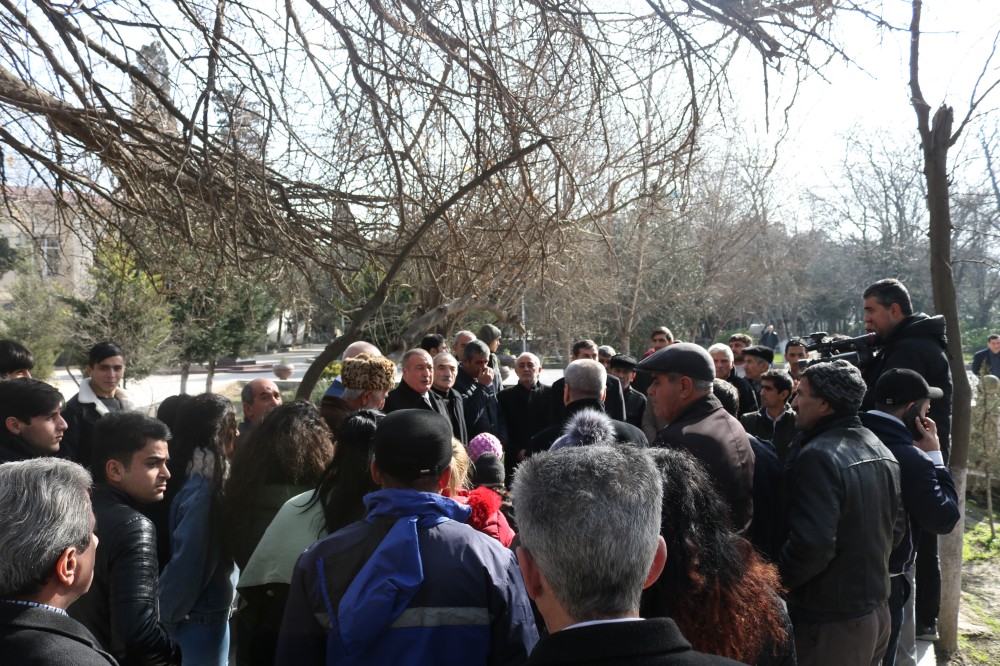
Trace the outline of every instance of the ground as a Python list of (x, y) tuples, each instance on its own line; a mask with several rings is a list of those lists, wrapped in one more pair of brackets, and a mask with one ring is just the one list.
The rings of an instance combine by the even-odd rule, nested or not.
[(971, 499), (966, 503), (966, 525), (962, 587), (962, 604), (960, 613), (959, 640), (960, 652), (945, 663), (951, 665), (1000, 664), (1000, 523), (996, 522), (997, 537), (992, 539), (984, 507)]

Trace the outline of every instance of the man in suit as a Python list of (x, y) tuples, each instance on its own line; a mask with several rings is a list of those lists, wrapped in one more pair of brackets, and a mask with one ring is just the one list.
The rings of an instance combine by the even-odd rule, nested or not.
[(400, 384), (388, 393), (385, 401), (384, 412), (389, 413), (403, 409), (425, 409), (432, 410), (445, 415), (436, 397), (431, 390), (433, 382), (433, 360), (427, 352), (419, 348), (407, 351), (402, 358), (402, 375)]
[(667, 560), (666, 544), (660, 535), (662, 481), (651, 459), (641, 449), (597, 445), (570, 448), (534, 456), (522, 463), (514, 479), (513, 498), (521, 541), (516, 553), (526, 589), (545, 621), (548, 634), (541, 638), (530, 654), (527, 665), (568, 664), (636, 664), (732, 664), (736, 662), (695, 652), (670, 618), (639, 619), (640, 592), (658, 578)]
[[(616, 377), (606, 374), (606, 393), (602, 400), (606, 412), (612, 419), (625, 421), (625, 403), (621, 383)], [(566, 404), (563, 398), (565, 381), (562, 377), (554, 382), (550, 393), (548, 422), (549, 426), (564, 423)], [(597, 361), (599, 357), (597, 344), (593, 341), (588, 339), (583, 339), (573, 344), (571, 362), (583, 359), (588, 359)]]
[(98, 538), (94, 533), (95, 521), (89, 496), (90, 474), (79, 464), (53, 457), (44, 457), (0, 465), (0, 651), (6, 664), (70, 664), (86, 666), (105, 666), (118, 664), (112, 656), (103, 651), (93, 635), (81, 624), (67, 615), (66, 609), (88, 590), (93, 579)]
[(987, 341), (987, 348), (981, 350), (975, 353), (972, 364), (972, 371), (974, 375), (979, 376), (985, 369), (985, 373), (1000, 377), (1000, 334), (995, 333), (988, 336)]

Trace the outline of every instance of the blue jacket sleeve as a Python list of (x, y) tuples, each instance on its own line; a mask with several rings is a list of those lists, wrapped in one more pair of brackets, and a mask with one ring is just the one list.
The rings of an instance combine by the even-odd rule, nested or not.
[(940, 535), (950, 533), (960, 519), (960, 514), (956, 490), (950, 473), (946, 467), (937, 465), (922, 451), (915, 447), (896, 452), (901, 468), (901, 480), (903, 503), (907, 513), (917, 521), (922, 529)]
[(327, 614), (326, 608), (313, 608), (313, 595), (309, 592), (319, 583), (311, 581), (304, 568), (304, 561), (313, 562), (311, 558), (302, 555), (294, 570), (277, 643), (275, 666), (299, 666), (303, 664), (326, 664), (326, 629), (318, 623), (316, 612)]
[(527, 593), (513, 552), (509, 552), (503, 584), (494, 590), (496, 597), (490, 604), (495, 606), (490, 609), (493, 617), (489, 664), (498, 666), (517, 665), (524, 663), (538, 639), (538, 634)]

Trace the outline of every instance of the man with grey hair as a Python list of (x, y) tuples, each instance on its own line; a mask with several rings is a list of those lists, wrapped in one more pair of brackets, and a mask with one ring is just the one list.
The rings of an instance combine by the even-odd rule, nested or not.
[(610, 371), (611, 366), (610, 365), (611, 358), (616, 355), (615, 349), (609, 345), (600, 345), (598, 348), (598, 361), (604, 366), (607, 371)]
[(522, 463), (513, 482), (513, 498), (521, 541), (516, 553), (526, 589), (545, 621), (548, 635), (541, 638), (528, 659), (528, 665), (563, 664), (730, 664), (736, 662), (694, 652), (670, 618), (639, 619), (640, 593), (658, 578), (667, 560), (666, 543), (660, 534), (662, 487), (660, 476), (650, 458), (642, 450), (605, 446), (589, 446), (539, 454)]
[(638, 370), (652, 373), (653, 380), (648, 391), (649, 403), (657, 417), (669, 423), (657, 435), (654, 446), (686, 449), (705, 467), (729, 505), (734, 528), (742, 535), (748, 535), (753, 513), (752, 487), (754, 468), (754, 455), (745, 430), (733, 416), (729, 415), (711, 391), (716, 374), (712, 358), (704, 348), (691, 343), (675, 343), (656, 352), (639, 363)]
[(726, 381), (736, 388), (739, 397), (738, 414), (756, 411), (759, 406), (754, 388), (746, 378), (737, 375), (734, 366), (734, 353), (728, 344), (717, 343), (710, 346), (707, 350), (713, 360), (716, 378)]
[(470, 439), (484, 432), (491, 433), (503, 442), (507, 440), (505, 423), (500, 412), (497, 393), (490, 387), (502, 381), (489, 366), (490, 350), (487, 344), (479, 340), (471, 340), (465, 346), (454, 387), (462, 397), (467, 434)]
[(800, 664), (879, 664), (887, 648), (890, 634), (890, 614), (887, 606), (890, 590), (888, 565), (890, 552), (901, 539), (906, 524), (902, 509), (899, 465), (887, 447), (861, 423), (858, 413), (867, 388), (859, 370), (844, 360), (815, 364), (803, 371), (793, 405), (800, 434), (791, 445), (785, 465), (787, 537), (777, 558), (783, 584), (788, 590), (787, 600)]
[(45, 457), (0, 465), (0, 651), (6, 664), (70, 664), (88, 666), (106, 666), (117, 663), (111, 655), (104, 652), (94, 636), (81, 624), (67, 615), (66, 609), (90, 588), (93, 579), (98, 538), (94, 533), (95, 521), (88, 492), (91, 484), (90, 474), (78, 464), (58, 458)]
[(272, 380), (265, 378), (257, 378), (244, 385), (241, 395), (244, 419), (238, 428), (240, 433), (237, 446), (241, 445), (246, 441), (253, 430), (271, 410), (282, 404), (282, 398), (279, 389)]
[(467, 330), (460, 330), (455, 335), (453, 346), (454, 354), (457, 359), (463, 359), (465, 347), (470, 341), (476, 340), (475, 334)]
[(504, 444), (505, 455), (504, 460), (506, 476), (510, 480), (514, 468), (527, 454), (531, 439), (534, 435), (547, 426), (547, 413), (550, 388), (539, 381), (542, 365), (539, 357), (530, 352), (524, 352), (515, 360), (515, 373), (518, 379), (516, 384), (501, 391), (498, 397), (499, 406), (508, 428), (508, 439)]
[[(606, 374), (606, 392), (602, 400), (606, 412), (613, 419), (624, 421), (626, 417), (624, 396), (620, 381), (610, 374)], [(549, 402), (548, 426), (562, 424), (565, 420), (566, 404), (563, 399), (564, 391), (564, 377), (553, 382)], [(571, 362), (582, 359), (599, 360), (598, 345), (591, 339), (581, 339), (574, 343), (572, 350)]]
[(451, 421), (454, 437), (464, 444), (468, 443), (469, 439), (464, 414), (464, 405), (462, 397), (454, 388), (458, 371), (458, 361), (453, 355), (447, 352), (442, 352), (433, 357), (434, 368), (432, 389), (445, 413)]
[[(606, 378), (607, 374), (603, 366), (598, 361), (589, 359), (580, 359), (571, 362), (564, 372), (563, 393), (562, 397), (565, 407), (563, 420), (559, 423), (549, 426), (532, 437), (529, 446), (529, 455), (541, 451), (547, 450), (564, 431), (568, 424), (579, 411), (586, 410), (594, 410), (602, 413), (606, 412), (603, 400), (607, 390)], [(615, 432), (615, 441), (621, 444), (630, 444), (642, 447), (648, 446), (648, 440), (639, 428), (620, 420), (610, 419)], [(555, 399), (554, 394), (549, 400)]]
[(402, 374), (400, 383), (388, 393), (383, 407), (386, 414), (403, 409), (422, 409), (431, 410), (444, 415), (444, 411), (437, 397), (431, 390), (433, 382), (433, 360), (427, 352), (418, 348), (405, 352), (401, 360)]

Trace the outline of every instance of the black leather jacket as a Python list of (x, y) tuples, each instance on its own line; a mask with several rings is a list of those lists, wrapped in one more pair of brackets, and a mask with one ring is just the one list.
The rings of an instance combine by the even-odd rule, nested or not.
[(891, 550), (902, 538), (905, 520), (901, 499), (899, 465), (888, 449), (853, 415), (825, 417), (810, 431), (801, 435), (790, 447), (785, 470), (788, 534), (780, 552), (779, 563), (783, 583), (788, 590), (788, 605), (793, 621), (820, 622), (844, 620), (864, 616), (889, 598), (888, 560)]
[(159, 619), (157, 596), (158, 569), (156, 550), (156, 531), (151, 521), (139, 512), (124, 493), (107, 485), (96, 484), (93, 493), (93, 510), (97, 521), (95, 531), (99, 541), (96, 557), (94, 579), (90, 590), (69, 608), (70, 615), (86, 626), (122, 666), (172, 666), (181, 664), (180, 649), (168, 636)]

